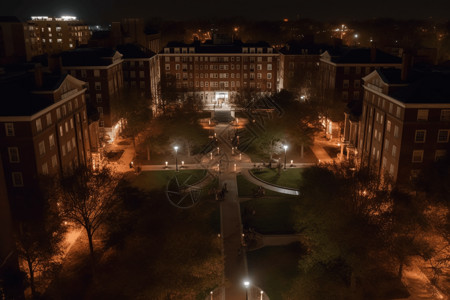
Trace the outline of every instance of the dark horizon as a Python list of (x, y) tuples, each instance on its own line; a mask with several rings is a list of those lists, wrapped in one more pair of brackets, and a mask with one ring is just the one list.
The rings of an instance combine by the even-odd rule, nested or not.
[(107, 23), (127, 17), (137, 17), (146, 19), (159, 18), (169, 21), (184, 21), (194, 19), (208, 20), (240, 18), (261, 21), (265, 20), (269, 21), (280, 20), (286, 18), (290, 20), (309, 19), (326, 22), (341, 21), (355, 21), (375, 19), (421, 20), (432, 19), (439, 21), (449, 21), (448, 12), (450, 8), (450, 2), (445, 0), (435, 0), (432, 5), (424, 5), (422, 1), (409, 1), (401, 0), (396, 2), (380, 0), (374, 5), (362, 6), (359, 1), (353, 0), (342, 2), (326, 0), (318, 2), (301, 3), (291, 0), (285, 0), (276, 5), (266, 0), (256, 1), (240, 1), (232, 0), (222, 3), (213, 4), (209, 1), (201, 0), (187, 2), (178, 0), (172, 1), (151, 3), (138, 0), (120, 1), (116, 0), (108, 1), (103, 0), (95, 1), (80, 0), (76, 4), (66, 0), (57, 1), (49, 0), (30, 3), (26, 0), (4, 1), (0, 5), (0, 10), (2, 15), (16, 16), (24, 22), (32, 16), (41, 16), (58, 17), (62, 15), (73, 15), (91, 24)]

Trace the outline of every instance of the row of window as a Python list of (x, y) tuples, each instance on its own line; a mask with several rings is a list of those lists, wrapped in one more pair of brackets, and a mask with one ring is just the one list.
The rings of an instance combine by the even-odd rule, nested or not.
[[(447, 143), (449, 140), (449, 132), (450, 130), (446, 129), (440, 129), (438, 132), (437, 142), (440, 143)], [(414, 138), (415, 143), (425, 143), (426, 139), (427, 130), (426, 130), (420, 129), (422, 130), (416, 130), (415, 133), (415, 140)]]
[[(189, 65), (189, 70), (192, 71), (195, 67), (195, 70), (230, 70), (228, 69), (235, 70), (233, 69), (240, 70), (241, 65), (237, 64), (237, 65), (232, 64), (230, 65), (214, 65), (202, 64), (200, 65), (194, 65), (196, 66)], [(245, 65), (247, 64), (243, 65), (243, 70), (247, 70), (248, 68), (252, 73), (256, 70), (260, 71), (264, 69), (262, 64), (256, 64), (256, 68), (255, 70), (255, 65)], [(180, 71), (178, 70), (183, 70), (184, 72), (188, 71), (188, 66), (186, 65), (175, 64), (175, 70)], [(165, 64), (165, 68), (166, 72), (171, 70), (171, 65), (167, 63)], [(272, 69), (272, 64), (267, 64), (266, 66), (266, 70), (271, 71)]]
[[(173, 49), (173, 53), (179, 54), (180, 53), (184, 54), (191, 53), (195, 53), (195, 48), (193, 47), (183, 47), (181, 48), (172, 48)], [(259, 48), (246, 47), (242, 47), (242, 53), (257, 53), (262, 54), (264, 49), (264, 48), (257, 47)], [(166, 54), (170, 54), (171, 52), (171, 48), (165, 48), (164, 49), (164, 53)], [(267, 53), (273, 53), (273, 48), (269, 47), (270, 48), (265, 48), (267, 49)]]
[[(173, 57), (166, 56), (164, 60), (166, 62), (172, 62), (170, 61), (179, 62), (192, 62), (192, 61), (196, 62), (200, 61), (201, 62), (235, 62), (239, 62), (241, 61), (241, 57), (233, 57), (235, 56), (229, 57), (197, 57), (199, 56), (194, 57), (190, 56), (190, 57), (183, 56), (181, 57), (177, 56), (172, 58)], [(259, 56), (257, 57), (243, 57), (243, 62), (264, 62), (262, 61), (272, 62), (273, 60), (271, 56), (264, 58), (260, 56)]]
[[(227, 88), (231, 86), (233, 88), (235, 87), (240, 88), (241, 84), (240, 85), (240, 81), (230, 81), (232, 82), (224, 81), (210, 81), (212, 82), (204, 81), (195, 81), (195, 87), (206, 88)], [(188, 84), (188, 82), (182, 82), (184, 83), (177, 82), (176, 84), (176, 88), (180, 88), (182, 87), (186, 88), (190, 87), (193, 88), (194, 86), (194, 82), (190, 80)], [(262, 88), (262, 86), (260, 82), (254, 83), (255, 82), (250, 82), (250, 87), (252, 88), (256, 87), (257, 88)], [(266, 86), (269, 89), (273, 88), (272, 87), (272, 83), (267, 81)], [(244, 87), (247, 87), (248, 83), (247, 82), (243, 82)], [(171, 86), (171, 82), (167, 82), (167, 86)]]
[[(235, 78), (239, 79), (240, 77), (240, 73), (196, 73), (194, 78)], [(187, 80), (188, 78), (188, 73), (175, 73), (176, 79), (180, 79)], [(250, 78), (251, 79), (255, 79), (255, 73), (244, 73), (243, 76), (244, 79)], [(261, 79), (263, 78), (263, 74), (261, 73), (256, 73), (256, 77), (257, 79)], [(272, 79), (272, 73), (266, 73), (266, 79)], [(192, 73), (189, 73), (189, 78), (191, 79), (194, 77)]]

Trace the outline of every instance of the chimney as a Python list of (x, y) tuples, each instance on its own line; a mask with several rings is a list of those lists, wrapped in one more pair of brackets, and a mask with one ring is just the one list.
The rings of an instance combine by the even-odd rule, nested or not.
[(42, 87), (43, 83), (42, 65), (40, 63), (36, 63), (38, 64), (35, 64), (34, 73), (35, 84), (36, 88), (38, 88)]
[(401, 79), (402, 81), (406, 81), (408, 77), (409, 70), (411, 66), (412, 57), (410, 52), (409, 51), (405, 51), (403, 54), (402, 59)]
[(376, 57), (377, 51), (376, 47), (374, 43), (372, 43), (370, 49), (370, 60), (372, 63), (376, 61)]

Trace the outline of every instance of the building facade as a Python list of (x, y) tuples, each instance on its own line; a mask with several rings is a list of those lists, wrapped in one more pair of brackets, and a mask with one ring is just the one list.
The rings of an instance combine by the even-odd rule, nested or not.
[(0, 132), (1, 158), (3, 162), (6, 183), (11, 199), (24, 190), (34, 187), (40, 175), (54, 175), (61, 174), (81, 164), (87, 164), (90, 160), (90, 153), (89, 138), (85, 98), (85, 90), (84, 83), (69, 75), (59, 76), (43, 76), (40, 71), (36, 69), (34, 78), (30, 78), (30, 72), (11, 75), (4, 75), (1, 80), (2, 88), (14, 102), (2, 108), (0, 116)]
[(449, 137), (450, 133), (450, 72), (418, 72), (407, 78), (400, 70), (390, 69), (379, 69), (364, 77), (364, 100), (359, 132), (358, 136), (350, 136), (350, 141), (356, 143), (361, 162), (372, 166), (381, 174), (387, 173), (395, 180), (400, 183), (406, 183), (417, 175), (424, 166), (445, 156), (450, 149)]
[(157, 88), (159, 80), (159, 70), (158, 59), (156, 54), (136, 44), (117, 45), (117, 49), (123, 56), (123, 66), (124, 88), (135, 89), (139, 91), (141, 95), (146, 97), (148, 99), (152, 99), (156, 97), (157, 93)]
[(280, 79), (279, 77), (280, 87), (292, 92), (297, 93), (304, 98), (308, 98), (311, 94), (311, 90), (318, 78), (320, 55), (326, 51), (330, 46), (301, 43), (293, 43), (291, 42), (279, 50), (280, 56)]
[[(120, 92), (123, 86), (122, 54), (110, 48), (81, 48), (70, 51), (64, 52), (61, 55), (62, 70), (76, 78), (83, 81), (87, 84), (86, 100), (89, 107), (93, 108), (88, 117), (99, 120), (100, 133), (106, 137), (114, 139), (118, 133), (120, 128), (117, 112), (114, 108), (115, 104), (120, 100)], [(96, 115), (93, 111), (97, 111)]]
[(175, 43), (169, 43), (159, 54), (159, 58), (161, 74), (161, 89), (168, 88), (173, 88), (180, 92), (184, 92), (184, 95), (198, 97), (207, 107), (215, 107), (232, 102), (237, 95), (246, 91), (250, 91), (259, 94), (272, 93), (278, 90), (278, 61), (279, 55), (268, 43), (246, 44), (236, 42), (232, 43), (216, 43), (212, 41), (204, 44), (196, 43), (191, 44)]
[[(63, 16), (59, 18), (55, 17), (39, 16), (33, 16), (27, 23), (29, 32), (36, 35), (36, 43), (40, 43), (40, 46), (35, 47), (41, 47), (44, 53), (52, 54), (73, 49), (81, 45), (86, 45), (91, 37), (91, 33), (87, 24), (73, 16)], [(30, 46), (33, 44), (31, 40)]]

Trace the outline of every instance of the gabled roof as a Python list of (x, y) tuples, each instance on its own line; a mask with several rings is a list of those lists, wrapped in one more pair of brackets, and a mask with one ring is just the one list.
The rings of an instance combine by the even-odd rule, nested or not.
[(401, 58), (391, 55), (378, 49), (374, 49), (376, 54), (372, 57), (371, 48), (334, 48), (324, 53), (328, 53), (330, 56), (330, 61), (337, 64), (401, 64), (402, 61)]

